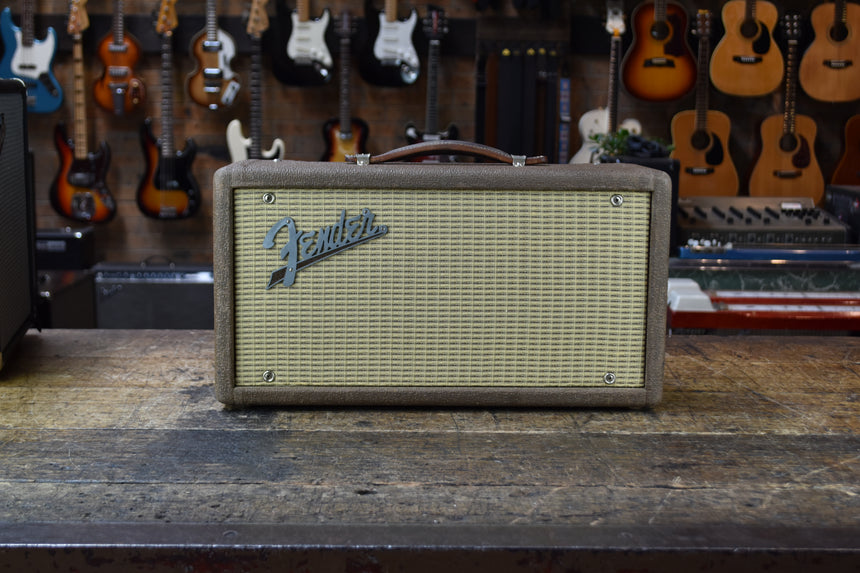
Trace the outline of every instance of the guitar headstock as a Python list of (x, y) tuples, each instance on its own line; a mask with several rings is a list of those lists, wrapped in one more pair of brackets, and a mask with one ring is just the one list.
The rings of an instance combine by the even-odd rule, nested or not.
[(607, 13), (605, 29), (610, 35), (619, 37), (625, 33), (626, 27), (623, 11), (622, 2), (615, 0), (607, 0)]
[(339, 38), (348, 38), (352, 36), (355, 31), (351, 13), (350, 11), (345, 9), (341, 12), (337, 29), (337, 34)]
[(266, 8), (268, 0), (252, 0), (246, 31), (249, 36), (259, 39), (262, 35), (269, 27), (269, 20)]
[(423, 30), (428, 39), (433, 40), (440, 40), (448, 31), (447, 22), (443, 8), (432, 5), (428, 5), (428, 11), (426, 16), (423, 21)]
[(700, 38), (708, 38), (711, 34), (711, 12), (705, 9), (701, 9), (697, 11), (696, 20), (696, 35)]
[(160, 35), (166, 35), (171, 34), (178, 24), (177, 15), (175, 9), (176, 0), (160, 0), (159, 6), (156, 15), (155, 30)]
[(783, 30), (787, 41), (791, 44), (795, 44), (799, 41), (801, 33), (800, 27), (801, 23), (800, 13), (786, 13), (783, 19)]
[(70, 10), (67, 31), (70, 36), (77, 36), (83, 33), (89, 26), (89, 21), (85, 6), (87, 0), (70, 0)]

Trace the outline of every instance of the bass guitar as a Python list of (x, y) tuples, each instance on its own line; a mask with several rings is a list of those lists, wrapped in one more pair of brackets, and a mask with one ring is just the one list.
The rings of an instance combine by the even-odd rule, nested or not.
[(373, 5), (373, 0), (366, 0), (365, 9), (365, 17), (368, 27), (368, 36), (372, 41), (365, 45), (360, 61), (359, 71), (362, 77), (371, 84), (394, 87), (411, 85), (415, 83), (419, 75), (420, 64), (418, 56), (412, 41), (412, 37), (418, 18), (416, 10), (412, 9), (408, 18), (400, 21), (397, 16), (397, 0), (385, 0), (384, 11), (377, 11)]
[[(429, 38), (428, 50), (427, 97), (425, 116), (425, 130), (421, 131), (411, 122), (407, 125), (405, 134), (409, 145), (424, 141), (450, 139), (455, 140), (459, 138), (458, 128), (453, 124), (449, 124), (445, 130), (439, 130), (438, 110), (438, 77), (440, 62), (440, 51), (441, 39), (447, 32), (447, 25), (443, 9), (433, 6), (428, 6), (428, 13), (423, 23), (425, 35)], [(435, 161), (448, 159), (444, 157), (428, 158), (424, 161)]]
[(788, 44), (786, 61), (785, 98), (783, 115), (769, 115), (761, 124), (762, 152), (753, 169), (749, 183), (749, 196), (809, 197), (816, 203), (820, 202), (824, 194), (824, 180), (814, 150), (817, 127), (813, 119), (796, 113), (797, 64), (797, 48), (800, 35), (800, 20), (798, 15), (792, 14), (784, 17), (785, 34)]
[[(616, 133), (618, 129), (617, 115), (618, 103), (618, 64), (621, 47), (621, 38), (627, 29), (620, 1), (607, 1), (607, 15), (605, 29), (610, 35), (610, 43), (608, 99), (606, 108), (600, 108), (588, 111), (579, 118), (578, 127), (582, 144), (580, 148), (569, 161), (573, 164), (593, 163), (599, 153), (599, 145), (595, 140), (595, 136)], [(622, 123), (620, 128), (626, 130), (631, 134), (640, 134), (642, 129), (639, 120), (627, 118)]]
[(845, 140), (845, 150), (832, 176), (831, 180), (831, 184), (850, 185), (860, 186), (860, 115), (854, 115), (846, 123), (844, 132)]
[(217, 26), (216, 0), (206, 0), (206, 25), (192, 40), (189, 50), (197, 59), (197, 68), (187, 77), (187, 91), (194, 102), (211, 110), (215, 110), (232, 105), (240, 88), (240, 84), (229, 64), (237, 53), (233, 37)]
[(47, 28), (44, 40), (36, 40), (34, 36), (34, 17), (33, 0), (23, 0), (23, 9), (20, 29), (12, 23), (11, 8), (5, 7), (0, 15), (0, 34), (4, 45), (3, 57), (0, 61), (0, 77), (21, 79), (26, 84), (27, 100), (27, 111), (33, 113), (49, 113), (57, 110), (62, 103), (63, 97), (62, 89), (53, 72), (53, 62), (56, 51), (57, 37), (55, 30), (51, 27)]
[(815, 38), (804, 54), (800, 64), (799, 77), (801, 86), (808, 95), (817, 100), (831, 102), (846, 102), (860, 98), (860, 14), (860, 5), (841, 0), (819, 4), (812, 10), (811, 20)]
[(244, 138), (241, 122), (237, 119), (232, 120), (228, 125), (226, 133), (227, 143), (232, 162), (248, 159), (280, 159), (284, 158), (285, 144), (280, 138), (274, 140), (271, 148), (263, 153), (261, 145), (262, 137), (262, 71), (261, 38), (263, 33), (269, 26), (269, 22), (265, 7), (269, 0), (252, 0), (246, 31), (250, 38), (252, 47), (251, 56), (251, 64), (249, 73), (250, 107), (250, 138)]
[(328, 120), (323, 127), (323, 135), (326, 145), (326, 149), (321, 159), (323, 161), (343, 162), (346, 155), (355, 155), (361, 153), (366, 153), (366, 142), (369, 130), (367, 124), (362, 120), (352, 116), (351, 111), (350, 81), (351, 65), (351, 38), (353, 31), (351, 16), (347, 10), (341, 14), (338, 30), (340, 46), (340, 92), (339, 117)]
[(697, 15), (698, 55), (697, 69), (696, 108), (677, 113), (672, 119), (671, 130), (674, 147), (670, 157), (677, 159), (680, 165), (679, 180), (679, 197), (737, 195), (739, 184), (737, 172), (728, 152), (728, 147), (731, 125), (729, 117), (723, 112), (708, 109), (709, 97), (708, 61), (710, 52), (711, 14), (708, 10), (699, 10)]
[(633, 13), (633, 43), (626, 53), (622, 66), (622, 80), (629, 94), (639, 99), (649, 101), (665, 101), (677, 99), (691, 91), (696, 81), (696, 63), (686, 39), (687, 27), (687, 14), (681, 5), (665, 0), (655, 0), (640, 3)]
[(116, 204), (105, 183), (105, 178), (110, 161), (110, 151), (106, 142), (101, 142), (97, 152), (87, 152), (88, 139), (82, 40), (82, 33), (90, 26), (85, 7), (86, 0), (71, 0), (68, 31), (73, 41), (73, 104), (74, 140), (68, 140), (65, 125), (59, 124), (56, 129), (54, 139), (60, 158), (60, 168), (50, 188), (49, 195), (51, 204), (58, 213), (73, 220), (94, 223), (107, 222), (115, 216)]
[(771, 34), (778, 22), (778, 12), (776, 6), (766, 0), (729, 0), (722, 8), (722, 19), (725, 30), (725, 34), (715, 48), (710, 63), (710, 77), (715, 87), (722, 92), (730, 95), (750, 97), (766, 95), (778, 89), (782, 81), (784, 69), (783, 56)]
[(276, 7), (279, 28), (278, 37), (287, 37), (286, 42), (280, 41), (272, 61), (273, 72), (278, 80), (287, 85), (310, 86), (324, 85), (330, 81), (333, 69), (332, 57), (326, 41), (326, 35), (330, 20), (329, 10), (325, 9), (319, 18), (314, 19), (310, 18), (310, 0), (297, 0), (296, 9), (291, 11), (284, 0), (279, 0)]
[(177, 25), (175, 6), (176, 0), (160, 0), (155, 28), (161, 39), (162, 66), (161, 73), (161, 138), (156, 140), (152, 132), (152, 121), (148, 118), (141, 127), (140, 138), (145, 160), (145, 172), (138, 186), (136, 197), (138, 206), (145, 215), (159, 219), (181, 219), (189, 217), (197, 211), (200, 205), (200, 190), (191, 168), (196, 152), (196, 145), (192, 139), (187, 138), (185, 149), (180, 152), (175, 151), (173, 131), (173, 84), (172, 80), (173, 66), (173, 31)]
[(141, 53), (140, 45), (135, 38), (124, 31), (124, 19), (123, 0), (114, 0), (113, 26), (112, 33), (107, 35), (100, 43), (97, 52), (104, 65), (103, 76), (94, 84), (94, 97), (97, 104), (104, 109), (120, 116), (132, 112), (144, 103), (145, 89), (143, 81), (135, 75), (133, 67), (139, 60)]

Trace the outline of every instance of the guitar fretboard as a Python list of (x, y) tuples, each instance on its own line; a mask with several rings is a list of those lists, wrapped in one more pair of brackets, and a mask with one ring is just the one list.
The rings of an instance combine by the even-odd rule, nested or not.
[(262, 66), (261, 45), (261, 41), (259, 37), (251, 36), (252, 49), (251, 56), (251, 65), (249, 73), (250, 91), (250, 142), (248, 150), (248, 155), (250, 159), (262, 159), (262, 153), (261, 140), (262, 114), (261, 91), (261, 72)]
[(82, 39), (80, 34), (75, 34), (73, 38), (73, 106), (74, 138), (74, 157), (79, 160), (87, 158), (87, 144), (88, 138), (86, 122), (86, 107)]
[(425, 122), (425, 133), (435, 134), (439, 132), (438, 113), (438, 74), (440, 58), (440, 39), (430, 39), (428, 49), (427, 101), (426, 103)]
[(700, 10), (699, 17), (703, 22), (696, 28), (699, 35), (698, 42), (696, 102), (695, 129), (698, 131), (707, 131), (707, 115), (709, 104), (709, 61), (710, 51), (709, 22), (706, 21), (711, 15)]
[(783, 134), (794, 134), (796, 130), (796, 73), (797, 49), (798, 41), (794, 38), (788, 39), (788, 46), (785, 72), (786, 76), (784, 108)]
[(611, 37), (609, 67), (608, 99), (607, 112), (607, 133), (612, 134), (617, 131), (617, 126), (618, 88), (619, 60), (619, 53), (621, 45), (621, 37), (617, 32)]
[(339, 129), (340, 135), (343, 139), (347, 139), (352, 136), (351, 123), (351, 93), (350, 89), (351, 57), (351, 39), (349, 33), (349, 16), (344, 13), (344, 17), (343, 29), (340, 33), (340, 79), (339, 86), (340, 90), (339, 111)]
[(161, 79), (162, 92), (161, 103), (161, 135), (160, 140), (162, 157), (172, 157), (175, 151), (173, 135), (173, 88), (172, 73), (173, 35), (171, 31), (162, 34), (161, 53), (162, 60)]
[(113, 43), (117, 48), (114, 49), (124, 48), (124, 5), (123, 0), (114, 0), (113, 29)]

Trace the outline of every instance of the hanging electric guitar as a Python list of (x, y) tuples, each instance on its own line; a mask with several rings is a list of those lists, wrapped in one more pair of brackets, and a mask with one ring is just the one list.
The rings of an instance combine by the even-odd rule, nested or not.
[(860, 99), (860, 17), (860, 5), (842, 0), (817, 5), (812, 11), (811, 18), (815, 38), (806, 51), (800, 63), (799, 78), (801, 86), (810, 97), (818, 100), (830, 102), (844, 102)]
[(162, 67), (161, 72), (161, 138), (157, 141), (152, 133), (151, 120), (147, 119), (141, 129), (140, 137), (145, 159), (146, 168), (137, 190), (137, 204), (145, 215), (160, 219), (181, 219), (193, 215), (200, 206), (200, 191), (191, 169), (196, 152), (196, 145), (192, 139), (187, 139), (184, 151), (175, 152), (173, 130), (173, 31), (178, 23), (175, 8), (176, 0), (161, 0), (155, 27), (161, 38)]
[(4, 48), (3, 57), (0, 61), (0, 77), (21, 79), (26, 84), (27, 100), (27, 111), (33, 113), (48, 113), (58, 110), (63, 100), (62, 89), (53, 72), (53, 61), (56, 49), (57, 37), (55, 29), (47, 27), (45, 40), (36, 40), (34, 36), (34, 19), (33, 0), (24, 0), (20, 29), (12, 23), (11, 8), (5, 7), (0, 15), (0, 31)]
[(252, 0), (248, 23), (246, 29), (251, 41), (252, 49), (249, 75), (250, 105), (250, 137), (244, 139), (241, 122), (236, 118), (228, 124), (226, 135), (231, 161), (235, 162), (250, 158), (255, 159), (280, 159), (284, 157), (285, 146), (283, 141), (279, 138), (275, 139), (271, 148), (264, 153), (261, 146), (262, 134), (262, 83), (261, 79), (262, 71), (261, 38), (263, 33), (269, 26), (269, 22), (265, 7), (269, 0)]
[(296, 9), (291, 11), (284, 0), (278, 0), (276, 5), (278, 30), (278, 38), (287, 37), (286, 41), (280, 41), (272, 59), (273, 72), (278, 80), (288, 85), (310, 86), (327, 84), (331, 79), (333, 63), (331, 54), (326, 41), (326, 32), (329, 26), (330, 16), (329, 10), (325, 9), (319, 19), (310, 18), (310, 0), (297, 0)]
[(326, 149), (321, 159), (322, 161), (341, 162), (345, 160), (345, 156), (366, 153), (366, 142), (369, 130), (367, 124), (362, 120), (352, 116), (351, 111), (350, 81), (351, 65), (351, 37), (353, 33), (351, 17), (349, 11), (344, 11), (341, 15), (338, 33), (340, 44), (340, 92), (339, 117), (328, 120), (323, 127), (323, 135), (326, 145)]
[(125, 33), (124, 27), (123, 0), (114, 0), (113, 29), (101, 42), (98, 49), (98, 54), (105, 66), (102, 77), (94, 84), (94, 95), (96, 103), (104, 109), (120, 116), (130, 113), (143, 104), (146, 90), (141, 79), (135, 75), (133, 68), (140, 58), (141, 50), (137, 40), (132, 36)]
[(778, 21), (778, 12), (774, 4), (766, 0), (729, 0), (722, 8), (722, 19), (726, 33), (715, 48), (710, 63), (710, 77), (715, 87), (726, 94), (749, 97), (766, 95), (778, 89), (783, 78), (784, 64), (782, 54), (773, 38), (772, 33)]
[(189, 50), (197, 59), (197, 68), (187, 77), (187, 90), (192, 100), (196, 103), (213, 110), (232, 105), (241, 86), (229, 65), (236, 53), (235, 43), (232, 37), (222, 29), (218, 27), (215, 0), (206, 0), (206, 26), (192, 40)]
[(710, 50), (711, 14), (706, 10), (699, 10), (697, 15), (698, 55), (697, 69), (696, 108), (677, 113), (672, 119), (671, 130), (674, 148), (670, 156), (678, 160), (680, 165), (678, 190), (680, 196), (737, 196), (739, 183), (737, 172), (728, 151), (731, 123), (729, 117), (723, 112), (708, 109), (709, 97), (708, 59)]
[(846, 123), (844, 132), (845, 138), (845, 150), (832, 176), (831, 181), (832, 184), (850, 185), (860, 186), (860, 115), (854, 115)]
[[(607, 4), (607, 16), (605, 28), (610, 35), (609, 81), (607, 107), (590, 110), (581, 116), (578, 125), (582, 145), (569, 162), (575, 164), (592, 163), (599, 152), (599, 144), (593, 140), (595, 136), (615, 133), (618, 129), (617, 117), (618, 99), (618, 64), (621, 47), (621, 36), (626, 32), (626, 27), (620, 1), (609, 0)], [(635, 119), (625, 119), (619, 128), (627, 130), (630, 134), (640, 134), (642, 129), (639, 121)]]
[(108, 222), (116, 213), (116, 204), (105, 183), (105, 177), (110, 161), (110, 149), (104, 141), (100, 143), (98, 151), (91, 153), (87, 151), (87, 122), (82, 41), (82, 32), (89, 27), (88, 16), (84, 7), (86, 0), (71, 0), (68, 31), (73, 40), (73, 104), (74, 140), (68, 141), (65, 126), (61, 123), (56, 127), (54, 141), (60, 156), (60, 168), (49, 192), (50, 201), (54, 209), (62, 215), (73, 220), (95, 223)]
[(818, 204), (824, 195), (824, 179), (815, 155), (814, 147), (817, 128), (813, 118), (796, 114), (797, 64), (797, 48), (800, 35), (800, 17), (793, 13), (784, 18), (785, 34), (788, 44), (786, 67), (784, 114), (768, 116), (761, 124), (762, 151), (752, 172), (749, 183), (749, 195), (756, 196), (809, 197)]
[(686, 39), (687, 29), (687, 14), (681, 5), (665, 0), (654, 0), (640, 3), (633, 13), (633, 42), (626, 54), (622, 66), (622, 80), (629, 94), (645, 101), (664, 101), (677, 99), (685, 95), (694, 87), (696, 79), (696, 63)]
[[(441, 39), (447, 32), (447, 24), (443, 9), (430, 5), (428, 9), (428, 13), (423, 23), (425, 35), (429, 38), (428, 50), (427, 93), (427, 98), (425, 114), (425, 129), (422, 133), (411, 121), (406, 127), (406, 138), (408, 143), (412, 144), (424, 141), (450, 139), (454, 140), (459, 138), (458, 128), (453, 124), (449, 124), (446, 129), (440, 131), (438, 117), (438, 79), (440, 60), (440, 49)], [(439, 157), (428, 161), (445, 159), (443, 157)]]
[(365, 47), (361, 56), (359, 70), (365, 80), (375, 85), (396, 87), (414, 84), (419, 76), (420, 62), (411, 38), (417, 22), (417, 12), (413, 8), (407, 20), (399, 20), (397, 16), (397, 0), (385, 0), (385, 7), (383, 11), (377, 11), (373, 5), (373, 0), (365, 0), (365, 17), (368, 27), (368, 37), (372, 40)]

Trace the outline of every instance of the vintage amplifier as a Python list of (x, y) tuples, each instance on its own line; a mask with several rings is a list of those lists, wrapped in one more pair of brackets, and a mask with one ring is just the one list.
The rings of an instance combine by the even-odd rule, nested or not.
[(655, 404), (661, 397), (665, 337), (670, 181), (662, 172), (631, 165), (514, 165), (499, 163), (377, 163), (364, 157), (360, 164), (249, 160), (222, 168), (215, 173), (215, 282), (216, 398), (229, 405), (384, 405), (615, 406), (642, 407)]

